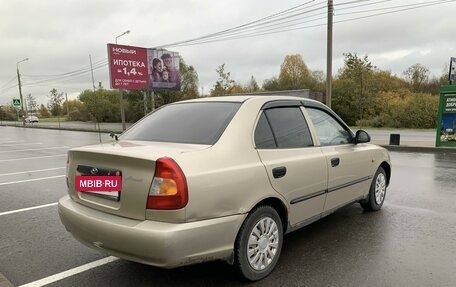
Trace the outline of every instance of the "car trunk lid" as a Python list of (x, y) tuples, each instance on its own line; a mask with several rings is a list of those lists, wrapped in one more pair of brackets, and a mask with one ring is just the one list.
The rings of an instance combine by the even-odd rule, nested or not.
[[(73, 149), (68, 152), (68, 162), (67, 173), (68, 191), (73, 200), (86, 206), (108, 213), (140, 220), (145, 220), (147, 200), (155, 172), (156, 161), (162, 157), (171, 157), (183, 153), (195, 151), (207, 148), (207, 145), (200, 145), (165, 143), (132, 141), (120, 141), (107, 144), (103, 144)], [(76, 186), (76, 178), (89, 178), (100, 176), (120, 176), (122, 183), (120, 190), (112, 192), (102, 192), (80, 191)]]

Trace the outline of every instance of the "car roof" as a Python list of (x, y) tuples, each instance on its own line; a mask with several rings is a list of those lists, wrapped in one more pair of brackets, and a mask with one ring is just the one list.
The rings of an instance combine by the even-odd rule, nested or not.
[(237, 102), (242, 103), (251, 100), (258, 100), (266, 102), (270, 101), (283, 100), (294, 100), (301, 101), (306, 103), (310, 103), (321, 104), (320, 102), (310, 99), (301, 97), (292, 96), (276, 95), (267, 94), (269, 95), (236, 95), (226, 96), (210, 97), (206, 97), (184, 101), (180, 102)]

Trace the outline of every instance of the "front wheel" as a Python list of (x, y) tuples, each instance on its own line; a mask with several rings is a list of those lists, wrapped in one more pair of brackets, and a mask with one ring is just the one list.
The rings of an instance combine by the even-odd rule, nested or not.
[(374, 176), (369, 192), (368, 198), (360, 203), (362, 207), (365, 211), (376, 211), (380, 210), (384, 202), (386, 194), (387, 183), (387, 179), (386, 174), (383, 168), (379, 167)]
[(253, 281), (259, 280), (269, 275), (274, 268), (279, 258), (282, 246), (283, 236), (283, 229), (282, 222), (276, 210), (269, 206), (260, 206), (251, 211), (241, 227), (235, 243), (235, 265), (241, 275), (246, 279)]

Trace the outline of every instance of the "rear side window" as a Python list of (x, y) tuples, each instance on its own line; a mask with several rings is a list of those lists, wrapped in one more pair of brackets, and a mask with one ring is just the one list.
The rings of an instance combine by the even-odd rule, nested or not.
[(242, 103), (222, 102), (200, 102), (196, 103), (186, 103), (174, 104), (162, 107), (142, 120), (132, 127), (121, 136), (121, 140), (157, 141), (164, 142), (198, 144), (213, 145), (219, 138), (239, 108)]
[(262, 113), (259, 120), (256, 128), (254, 138), (255, 136), (255, 144), (257, 148), (263, 149), (267, 149), (276, 148), (277, 146), (269, 124), (264, 113)]
[(296, 148), (312, 146), (313, 144), (308, 126), (302, 113), (300, 107), (281, 107), (279, 108), (272, 108), (264, 111), (259, 120), (255, 133), (255, 141), (256, 147), (261, 149), (270, 148)]

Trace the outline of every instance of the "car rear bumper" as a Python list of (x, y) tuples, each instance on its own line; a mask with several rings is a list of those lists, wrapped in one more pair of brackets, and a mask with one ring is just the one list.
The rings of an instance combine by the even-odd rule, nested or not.
[(121, 258), (145, 264), (167, 268), (170, 268), (202, 262), (229, 258), (232, 254), (235, 238), (240, 227), (247, 214), (236, 215), (219, 218), (186, 223), (169, 223), (146, 220), (142, 221), (125, 218), (91, 209), (73, 201), (68, 195), (59, 200), (59, 216), (66, 229), (77, 239), (88, 246)]

